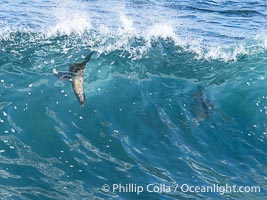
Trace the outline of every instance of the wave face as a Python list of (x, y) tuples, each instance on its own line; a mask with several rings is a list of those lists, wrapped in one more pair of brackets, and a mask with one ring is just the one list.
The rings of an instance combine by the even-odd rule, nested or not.
[[(5, 1), (0, 3), (0, 161), (0, 191), (2, 199), (264, 199), (267, 193), (266, 170), (267, 97), (266, 93), (267, 79), (266, 69), (267, 47), (267, 5), (265, 1), (252, 2), (248, 1), (150, 1), (142, 0), (110, 1), (68, 0), (58, 1), (16, 0), (11, 2)], [(70, 64), (83, 60), (91, 50), (96, 51), (86, 68), (84, 87), (87, 98), (86, 108), (80, 108), (69, 82), (56, 79), (52, 74), (52, 68), (65, 72)], [(174, 191), (176, 184), (207, 186), (217, 185), (260, 186), (261, 192), (255, 193), (233, 193), (205, 192), (201, 193)], [(144, 187), (149, 184), (164, 184), (171, 187), (172, 192), (144, 192), (138, 195), (134, 192), (103, 191), (101, 187), (105, 184), (134, 184)]]

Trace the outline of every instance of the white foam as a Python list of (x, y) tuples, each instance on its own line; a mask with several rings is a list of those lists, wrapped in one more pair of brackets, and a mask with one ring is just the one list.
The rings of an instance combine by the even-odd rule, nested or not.
[(120, 13), (120, 17), (121, 27), (118, 31), (120, 35), (130, 34), (131, 35), (135, 35), (136, 30), (133, 25), (133, 20), (132, 20), (123, 13)]
[[(235, 40), (230, 44), (225, 44), (224, 41), (213, 42), (208, 38), (202, 38), (185, 28), (178, 18), (172, 18), (167, 16), (169, 11), (163, 10), (153, 10), (148, 11), (147, 15), (140, 12), (141, 16), (136, 15), (127, 8), (123, 2), (117, 3), (113, 8), (107, 6), (115, 4), (103, 1), (95, 2), (68, 0), (63, 0), (54, 4), (51, 10), (42, 11), (50, 19), (38, 30), (32, 30), (31, 28), (18, 24), (9, 25), (4, 22), (0, 22), (0, 39), (15, 41), (15, 38), (9, 37), (15, 32), (22, 31), (29, 34), (34, 42), (39, 36), (32, 34), (34, 32), (44, 36), (43, 40), (53, 38), (59, 35), (75, 35), (74, 41), (76, 42), (81, 36), (85, 46), (89, 46), (101, 53), (107, 54), (117, 50), (129, 53), (129, 58), (134, 59), (144, 58), (153, 47), (152, 43), (157, 40), (160, 39), (173, 41), (176, 46), (181, 48), (185, 51), (193, 53), (197, 59), (231, 61), (235, 61), (241, 55), (249, 55), (267, 50), (267, 36), (264, 32), (244, 41), (238, 41), (236, 45)], [(62, 52), (67, 54), (71, 48), (68, 46), (74, 46), (73, 41), (67, 41), (62, 43)], [(102, 21), (101, 9), (105, 11), (105, 9), (112, 14), (103, 14), (106, 18)], [(90, 4), (94, 4), (98, 11), (92, 11), (88, 8)], [(101, 23), (95, 23), (95, 20), (100, 20)], [(50, 63), (54, 64), (55, 60), (51, 60)], [(36, 69), (42, 65), (35, 65)], [(132, 41), (138, 41), (134, 45)], [(112, 16), (113, 19), (107, 19)], [(70, 40), (69, 36), (66, 40)], [(45, 61), (47, 65), (49, 62)], [(104, 6), (99, 8), (98, 6)]]
[(259, 33), (255, 36), (255, 40), (258, 41), (259, 44), (257, 44), (263, 48), (263, 49), (267, 49), (267, 33)]
[(145, 32), (145, 37), (148, 39), (153, 38), (153, 37), (166, 39), (171, 38), (175, 39), (178, 38), (173, 28), (170, 24), (162, 23), (155, 23), (157, 24), (153, 24), (150, 28), (149, 26), (148, 29), (146, 33)]
[(63, 1), (60, 1), (60, 2), (55, 8), (51, 10), (50, 14), (54, 17), (54, 21), (52, 26), (48, 29), (48, 36), (53, 36), (58, 34), (61, 35), (69, 35), (73, 33), (81, 35), (82, 34), (89, 30), (91, 26), (91, 22), (89, 14), (85, 10), (81, 8), (82, 4), (83, 3), (79, 2), (79, 6), (77, 8), (77, 2), (75, 2), (71, 0), (67, 0)]

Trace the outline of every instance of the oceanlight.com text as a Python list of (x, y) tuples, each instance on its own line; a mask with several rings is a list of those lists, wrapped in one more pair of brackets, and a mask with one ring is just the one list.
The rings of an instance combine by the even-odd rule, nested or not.
[(145, 185), (140, 185), (132, 183), (124, 184), (120, 183), (110, 184), (104, 184), (101, 189), (105, 192), (122, 193), (135, 193), (138, 195), (144, 192), (155, 193), (173, 193), (177, 192), (190, 193), (218, 193), (224, 195), (222, 194), (231, 193), (259, 193), (261, 190), (260, 186), (246, 186), (228, 185), (230, 184), (223, 185), (215, 184), (207, 186), (202, 186), (186, 184), (181, 184), (171, 185), (154, 183)]

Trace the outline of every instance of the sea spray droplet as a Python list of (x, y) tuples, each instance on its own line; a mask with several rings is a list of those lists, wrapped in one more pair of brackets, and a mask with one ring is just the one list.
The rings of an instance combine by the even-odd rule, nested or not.
[(6, 118), (7, 114), (4, 110), (2, 113), (3, 113), (3, 117), (4, 115)]

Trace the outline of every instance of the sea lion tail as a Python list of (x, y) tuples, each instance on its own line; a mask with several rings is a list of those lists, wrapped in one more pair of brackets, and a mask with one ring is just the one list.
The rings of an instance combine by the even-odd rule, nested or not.
[(82, 63), (85, 65), (86, 63), (90, 61), (91, 57), (95, 51), (92, 51), (85, 59)]

